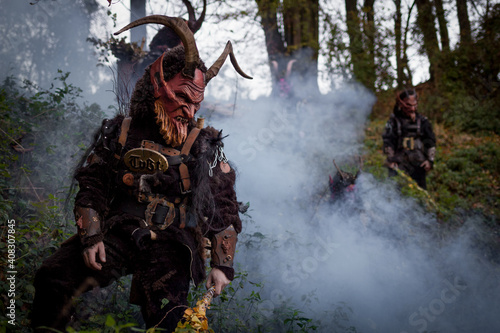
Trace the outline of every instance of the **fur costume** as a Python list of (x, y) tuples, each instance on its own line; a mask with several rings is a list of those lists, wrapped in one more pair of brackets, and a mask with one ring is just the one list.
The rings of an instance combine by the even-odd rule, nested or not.
[[(63, 244), (61, 248), (43, 263), (35, 278), (36, 295), (33, 306), (32, 327), (47, 326), (63, 330), (71, 315), (70, 307), (71, 298), (97, 285), (104, 287), (125, 274), (133, 274), (131, 301), (141, 305), (142, 313), (148, 327), (158, 325), (172, 331), (183, 312), (182, 307), (165, 314), (179, 305), (186, 305), (190, 280), (197, 284), (205, 278), (204, 237), (211, 239), (217, 234), (232, 225), (237, 234), (242, 230), (234, 188), (235, 171), (225, 163), (213, 163), (223, 150), (221, 132), (210, 127), (201, 129), (190, 150), (190, 154), (185, 163), (188, 167), (192, 191), (184, 194), (180, 185), (179, 165), (170, 165), (166, 171), (149, 174), (132, 171), (124, 162), (123, 156), (132, 149), (140, 147), (145, 140), (167, 147), (155, 119), (153, 90), (148, 69), (142, 79), (138, 81), (131, 100), (130, 116), (131, 120), (125, 144), (122, 148), (119, 142), (124, 116), (105, 121), (86, 161), (75, 173), (80, 189), (76, 197), (75, 206), (93, 209), (100, 216), (102, 235), (89, 236), (83, 246), (75, 236)], [(175, 212), (178, 217), (182, 203), (187, 205), (187, 226), (182, 227), (177, 216), (176, 222), (164, 229), (145, 225), (143, 217), (137, 215), (138, 198), (145, 190), (175, 204)], [(86, 246), (91, 246), (103, 239), (106, 250), (106, 262), (102, 264), (102, 271), (94, 271), (84, 265), (81, 253)], [(169, 80), (184, 67), (184, 50), (182, 46), (166, 53), (163, 64), (165, 80)], [(235, 277), (232, 267), (217, 266), (212, 261), (211, 265), (221, 269), (231, 281)], [(156, 238), (137, 238), (136, 235), (149, 235), (150, 229), (154, 232)], [(165, 308), (161, 308), (161, 301), (164, 297), (170, 301)], [(189, 132), (197, 125), (193, 119), (188, 126)], [(197, 68), (206, 73), (206, 67), (200, 62)]]

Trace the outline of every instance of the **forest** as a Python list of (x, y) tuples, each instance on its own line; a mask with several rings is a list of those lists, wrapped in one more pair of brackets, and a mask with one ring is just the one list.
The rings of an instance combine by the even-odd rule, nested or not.
[[(0, 28), (2, 68), (0, 72), (0, 239), (0, 332), (31, 332), (30, 315), (35, 291), (33, 280), (40, 263), (76, 232), (73, 204), (78, 187), (72, 176), (104, 119), (127, 113), (131, 92), (144, 71), (163, 51), (163, 43), (180, 43), (169, 29), (146, 25), (117, 36), (112, 34), (134, 19), (154, 14), (183, 18), (193, 32), (202, 58), (212, 64), (229, 39), (242, 69), (254, 79), (239, 78), (228, 63), (205, 90), (205, 99), (198, 113), (211, 126), (223, 130), (226, 154), (237, 170), (237, 199), (247, 205), (237, 249), (235, 279), (206, 311), (210, 330), (187, 328), (184, 332), (498, 332), (500, 300), (500, 24), (500, 4), (486, 0), (78, 0), (70, 3), (59, 0), (21, 0), (14, 2), (2, 1)], [(436, 136), (436, 159), (424, 190), (402, 171), (389, 179), (381, 138), (399, 92), (413, 87), (418, 94), (418, 112), (429, 118)], [(129, 304), (130, 275), (103, 289), (97, 288), (75, 298), (76, 311), (66, 332), (147, 332), (138, 306)], [(333, 201), (328, 182), (339, 170), (356, 176), (354, 195)], [(191, 289), (188, 300), (193, 307), (206, 291), (203, 285)]]

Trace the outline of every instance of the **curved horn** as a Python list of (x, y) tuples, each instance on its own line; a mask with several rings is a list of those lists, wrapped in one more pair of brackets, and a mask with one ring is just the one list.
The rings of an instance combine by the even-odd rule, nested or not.
[(272, 70), (273, 69), (275, 74), (278, 74), (278, 62), (276, 60), (272, 60), (271, 62), (272, 66)]
[(199, 55), (193, 34), (183, 19), (179, 18), (160, 15), (150, 15), (152, 16), (147, 16), (132, 22), (113, 34), (117, 35), (132, 28), (145, 24), (152, 23), (161, 24), (171, 29), (180, 37), (185, 49), (185, 66), (182, 71), (183, 75), (193, 79), (194, 73), (199, 63)]
[(195, 33), (200, 29), (205, 17), (207, 4), (206, 0), (203, 0), (203, 10), (198, 20), (197, 19), (196, 21), (194, 8), (189, 0), (183, 0), (183, 2), (187, 8), (189, 17), (188, 21), (188, 25), (190, 29), (193, 33)]
[(295, 59), (293, 59), (288, 62), (286, 71), (285, 78), (288, 79), (292, 71), (293, 64), (298, 60)]
[(229, 54), (231, 62), (237, 72), (243, 77), (249, 79), (253, 79), (253, 78), (244, 73), (239, 66), (233, 53), (232, 45), (230, 41), (228, 41), (225, 48), (223, 52), (215, 62), (208, 70), (205, 77), (205, 84), (207, 84), (211, 79), (217, 75), (220, 69), (224, 63)]

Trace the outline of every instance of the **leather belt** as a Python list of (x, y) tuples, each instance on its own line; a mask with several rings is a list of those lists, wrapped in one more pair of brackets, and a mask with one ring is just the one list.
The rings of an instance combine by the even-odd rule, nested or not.
[(166, 156), (169, 165), (178, 165), (187, 162), (191, 159), (191, 155), (183, 154), (179, 151), (175, 149), (167, 147), (163, 147), (163, 146), (152, 141), (143, 140), (140, 147), (151, 149), (157, 151)]
[(170, 225), (180, 226), (180, 218), (181, 214), (179, 208), (175, 207), (173, 203), (167, 201), (161, 197), (156, 197), (149, 202), (142, 203), (132, 199), (126, 199), (122, 200), (118, 208), (121, 212), (136, 216), (144, 220), (148, 226), (156, 227), (162, 230), (166, 229)]

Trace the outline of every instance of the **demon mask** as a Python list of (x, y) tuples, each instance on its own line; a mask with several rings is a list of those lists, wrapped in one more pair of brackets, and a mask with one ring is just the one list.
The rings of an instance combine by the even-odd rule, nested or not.
[(200, 109), (200, 104), (204, 97), (205, 81), (204, 75), (201, 70), (196, 69), (193, 78), (185, 76), (181, 73), (177, 73), (173, 78), (168, 81), (164, 81), (163, 70), (163, 55), (152, 64), (150, 74), (151, 82), (154, 88), (156, 121), (160, 127), (160, 131), (166, 143), (175, 147), (181, 145), (187, 137), (188, 131), (188, 124), (193, 119), (195, 114)]
[(418, 95), (413, 91), (404, 91), (398, 95), (396, 99), (396, 102), (400, 110), (414, 121), (415, 120), (418, 103)]

